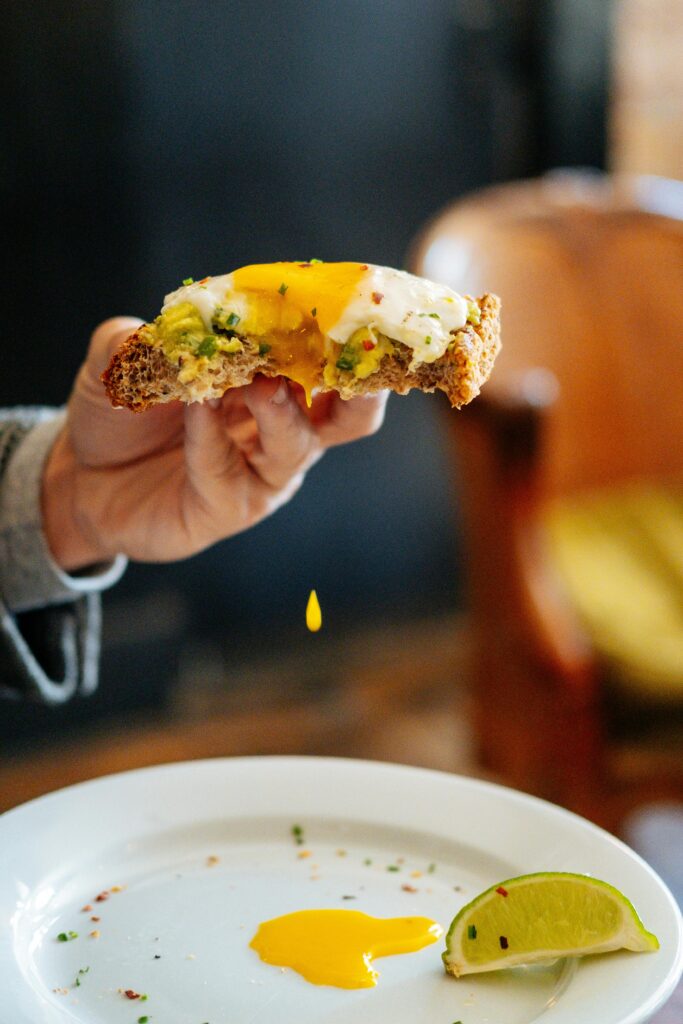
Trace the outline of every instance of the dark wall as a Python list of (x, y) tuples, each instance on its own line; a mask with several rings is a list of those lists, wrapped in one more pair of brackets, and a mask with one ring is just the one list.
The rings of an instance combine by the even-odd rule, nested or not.
[[(567, 48), (556, 35), (563, 4), (515, 1), (504, 5), (477, 0), (390, 0), (279, 0), (224, 3), (146, 0), (74, 0), (2, 6), (6, 45), (1, 73), (4, 116), (1, 174), (10, 270), (5, 279), (5, 326), (0, 404), (63, 402), (94, 324), (117, 312), (153, 317), (163, 295), (185, 277), (224, 272), (243, 263), (299, 258), (350, 259), (402, 265), (408, 242), (425, 219), (452, 198), (491, 181), (534, 173), (560, 153), (566, 163), (600, 162), (603, 69), (595, 72), (588, 131), (569, 145), (557, 122)], [(274, 649), (299, 635), (307, 588), (316, 585), (332, 625), (378, 621), (457, 606), (460, 591), (456, 509), (440, 427), (443, 403), (420, 395), (390, 401), (387, 427), (379, 437), (329, 455), (294, 502), (258, 528), (180, 566), (134, 567), (106, 603), (118, 622), (138, 598), (176, 593), (181, 625), (156, 649), (147, 648), (143, 669), (121, 638), (113, 638), (104, 665), (105, 693), (157, 700), (186, 632), (231, 644), (270, 636)]]

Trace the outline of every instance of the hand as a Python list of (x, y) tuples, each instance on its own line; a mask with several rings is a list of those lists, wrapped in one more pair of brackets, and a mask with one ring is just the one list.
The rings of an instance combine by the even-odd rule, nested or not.
[(327, 448), (367, 436), (381, 427), (386, 400), (386, 393), (344, 401), (334, 392), (316, 396), (309, 410), (286, 379), (257, 378), (247, 387), (230, 390), (219, 400), (187, 405), (177, 402), (155, 406), (142, 413), (112, 408), (99, 378), (114, 351), (141, 321), (117, 317), (97, 327), (68, 405), (67, 422), (48, 459), (43, 480), (43, 523), (52, 555), (64, 570), (73, 571), (124, 554), (139, 561), (164, 561), (185, 558), (260, 521), (291, 498), (303, 482), (306, 473)]

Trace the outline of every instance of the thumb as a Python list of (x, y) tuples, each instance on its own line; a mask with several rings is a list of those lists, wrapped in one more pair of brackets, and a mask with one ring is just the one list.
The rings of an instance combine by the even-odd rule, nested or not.
[(182, 427), (182, 412), (171, 405), (156, 406), (141, 415), (126, 409), (115, 409), (110, 403), (100, 376), (115, 351), (143, 321), (132, 317), (115, 317), (98, 325), (92, 336), (86, 358), (79, 371), (68, 405), (67, 430), (82, 462), (92, 466), (109, 466), (143, 457), (165, 445)]

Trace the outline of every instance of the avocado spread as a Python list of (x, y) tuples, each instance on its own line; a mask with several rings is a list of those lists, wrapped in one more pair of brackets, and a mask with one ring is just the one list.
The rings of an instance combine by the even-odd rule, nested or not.
[(384, 356), (394, 351), (394, 345), (386, 336), (367, 327), (363, 327), (355, 331), (344, 345), (339, 349), (336, 361), (327, 363), (324, 370), (324, 380), (329, 385), (333, 385), (339, 378), (338, 371), (352, 372), (357, 379), (365, 379), (377, 370)]
[[(156, 338), (168, 359), (177, 363), (182, 356), (204, 357), (210, 359), (220, 352), (235, 353), (243, 350), (243, 343), (232, 331), (221, 333), (221, 325), (216, 324), (219, 333), (209, 333), (197, 308), (190, 302), (182, 302), (165, 310), (154, 322)], [(238, 322), (240, 318), (234, 317), (232, 323)]]
[[(236, 336), (234, 328), (241, 318), (218, 307), (212, 321), (213, 333), (209, 333), (199, 310), (192, 303), (185, 301), (167, 308), (154, 322), (154, 343), (160, 346), (168, 359), (182, 367), (178, 378), (186, 383), (195, 378), (209, 362), (222, 353), (244, 352), (245, 342)], [(325, 384), (332, 387), (339, 381), (339, 371), (352, 373), (356, 378), (365, 379), (377, 370), (384, 356), (394, 351), (394, 345), (386, 336), (368, 327), (364, 327), (355, 331), (343, 346), (335, 345), (335, 355), (328, 358), (323, 372)], [(263, 342), (258, 348), (259, 355), (265, 355), (272, 346)]]

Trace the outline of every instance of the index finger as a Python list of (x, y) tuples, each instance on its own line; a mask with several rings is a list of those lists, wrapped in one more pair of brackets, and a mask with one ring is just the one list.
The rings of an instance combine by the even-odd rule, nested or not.
[(316, 431), (294, 397), (285, 378), (280, 377), (272, 379), (257, 376), (243, 391), (244, 402), (254, 418), (258, 431), (258, 442), (256, 448), (248, 456), (248, 462), (268, 485), (277, 489), (283, 487), (292, 479), (305, 471), (321, 455), (321, 445)]
[(345, 400), (337, 392), (325, 393), (318, 398), (325, 400), (323, 409), (316, 408), (317, 399), (314, 399), (314, 406), (312, 412), (312, 420), (319, 438), (325, 448), (343, 444), (369, 436), (379, 430), (384, 420), (389, 391), (380, 391)]

